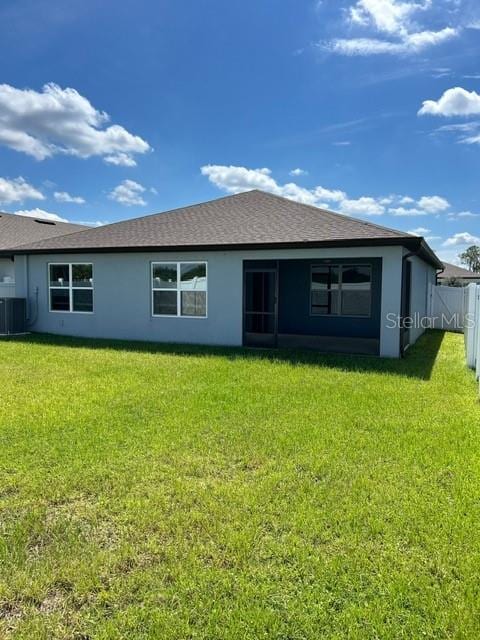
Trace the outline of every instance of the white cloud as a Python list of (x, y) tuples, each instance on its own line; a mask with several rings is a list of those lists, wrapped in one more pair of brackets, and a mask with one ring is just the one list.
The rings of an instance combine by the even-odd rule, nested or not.
[(239, 166), (209, 165), (201, 166), (201, 171), (202, 175), (207, 176), (212, 183), (230, 193), (234, 194), (253, 189), (262, 189), (267, 191), (276, 192), (279, 188), (275, 180), (270, 177), (271, 170), (267, 168), (251, 169)]
[(442, 262), (452, 264), (454, 264), (458, 266), (462, 266), (461, 262), (458, 256), (458, 250), (445, 250), (439, 249), (441, 250), (436, 250), (436, 254)]
[(279, 184), (271, 176), (271, 170), (267, 168), (251, 169), (235, 166), (208, 165), (201, 167), (202, 175), (207, 176), (212, 183), (229, 193), (238, 193), (253, 189), (259, 189), (295, 200), (306, 204), (317, 205), (322, 200), (339, 201), (345, 197), (344, 192), (326, 189), (320, 186), (311, 190), (299, 186), (294, 183)]
[(125, 180), (112, 190), (108, 196), (112, 200), (126, 206), (143, 206), (147, 204), (142, 195), (147, 189), (135, 181), (127, 179)]
[(442, 67), (438, 68), (432, 69), (432, 77), (436, 79), (440, 79), (446, 77), (448, 77), (452, 75), (452, 70), (449, 68), (445, 67)]
[(457, 30), (450, 28), (446, 28), (437, 32), (426, 31), (405, 36), (401, 41), (394, 42), (371, 38), (335, 39), (326, 46), (331, 52), (349, 56), (364, 56), (386, 54), (400, 55), (418, 53), (429, 46), (443, 42), (457, 36)]
[(427, 211), (413, 207), (408, 209), (404, 207), (395, 207), (388, 209), (388, 213), (394, 216), (411, 217), (422, 216), (427, 215)]
[(56, 191), (54, 194), (54, 198), (59, 202), (78, 204), (85, 204), (85, 199), (79, 196), (73, 196), (66, 192), (60, 192)]
[(299, 168), (295, 168), (289, 172), (289, 175), (297, 177), (300, 176), (304, 175), (308, 175), (308, 173), (306, 170)]
[(430, 230), (430, 229), (422, 227), (418, 227), (418, 228), (411, 230), (408, 231), (408, 234), (409, 233), (416, 236), (424, 236), (431, 231)]
[[(258, 189), (291, 199), (306, 204), (328, 209), (332, 208), (347, 215), (360, 216), (378, 216), (388, 213), (394, 216), (403, 216), (408, 217), (434, 215), (447, 210), (451, 205), (446, 199), (438, 195), (421, 197), (418, 201), (409, 196), (390, 195), (381, 197), (362, 196), (356, 199), (351, 199), (344, 191), (337, 189), (329, 189), (319, 186), (309, 189), (300, 186), (294, 183), (279, 184), (272, 176), (270, 168), (251, 169), (239, 166), (213, 165), (206, 165), (201, 167), (201, 173), (208, 178), (211, 183), (230, 194), (236, 194), (254, 189)], [(416, 206), (406, 207), (400, 204)], [(389, 207), (387, 211), (388, 205), (398, 205)]]
[(405, 38), (404, 43), (406, 47), (405, 53), (413, 52), (411, 53), (419, 52), (430, 46), (438, 45), (457, 36), (459, 33), (458, 29), (447, 27), (439, 31), (424, 31), (410, 34)]
[(1, 178), (0, 176), (0, 204), (6, 204), (14, 202), (22, 202), (28, 199), (44, 200), (45, 196), (21, 177), (15, 179)]
[(332, 190), (317, 186), (313, 191), (314, 195), (317, 200), (326, 200), (332, 202), (342, 202), (347, 198), (346, 193), (340, 190)]
[(370, 197), (361, 197), (357, 199), (345, 199), (340, 202), (340, 211), (345, 214), (354, 216), (361, 215), (383, 215), (385, 212), (385, 207), (374, 198)]
[(109, 163), (131, 166), (135, 164), (134, 155), (145, 153), (150, 150), (149, 144), (140, 137), (130, 133), (124, 128), (115, 124), (107, 126), (109, 115), (94, 108), (90, 102), (73, 88), (62, 88), (55, 84), (45, 84), (41, 92), (29, 89), (18, 89), (7, 84), (0, 85), (0, 144), (33, 157), (39, 161), (57, 154), (65, 154), (85, 158), (93, 156), (101, 156)]
[(451, 124), (438, 127), (433, 134), (446, 133), (444, 132), (458, 134), (457, 142), (465, 144), (480, 144), (480, 121), (476, 120), (468, 122)]
[(431, 0), (428, 0), (420, 5), (414, 2), (403, 2), (395, 0), (358, 0), (354, 6), (350, 8), (349, 12), (351, 21), (363, 26), (370, 25), (374, 25), (378, 31), (393, 34), (406, 32), (406, 27), (411, 16), (420, 9), (427, 9), (431, 4)]
[(113, 155), (104, 156), (104, 160), (106, 163), (118, 166), (131, 167), (136, 166), (136, 161), (129, 155), (125, 153), (121, 152)]
[(451, 132), (464, 134), (469, 133), (475, 132), (480, 126), (480, 121), (470, 121), (472, 122), (450, 124), (448, 125), (443, 125), (439, 127), (435, 130), (436, 133)]
[(62, 218), (56, 214), (48, 212), (39, 208), (36, 208), (28, 210), (18, 210), (13, 212), (14, 214), (22, 216), (29, 217), (51, 221), (60, 222), (68, 222), (68, 220)]
[(358, 0), (348, 10), (347, 15), (350, 28), (366, 29), (375, 33), (375, 37), (337, 38), (322, 45), (330, 51), (345, 55), (357, 55), (361, 56), (385, 54), (394, 54), (399, 55), (417, 53), (428, 47), (440, 44), (458, 35), (459, 29), (447, 26), (437, 31), (426, 30), (419, 27), (413, 17), (432, 8), (433, 0), (425, 0), (418, 2), (395, 0)]
[(438, 213), (444, 211), (450, 207), (450, 203), (444, 198), (439, 196), (424, 196), (418, 201), (418, 205), (420, 208), (428, 213)]
[(455, 234), (447, 239), (443, 244), (443, 246), (455, 246), (472, 245), (476, 245), (480, 244), (480, 237), (472, 235), (468, 232), (461, 232)]
[(279, 184), (271, 175), (271, 170), (267, 168), (253, 169), (236, 166), (207, 165), (200, 168), (202, 175), (206, 176), (216, 186), (231, 194), (239, 193), (254, 189), (259, 189), (303, 203), (318, 206), (325, 201), (334, 202), (340, 202), (346, 199), (346, 195), (343, 191), (326, 189), (320, 185), (310, 190), (293, 183)]
[(399, 204), (415, 204), (416, 206), (407, 208), (403, 206), (393, 207), (388, 210), (391, 215), (409, 217), (422, 216), (432, 214), (437, 214), (446, 210), (450, 207), (450, 203), (445, 198), (438, 196), (423, 196), (417, 201), (407, 196), (399, 199)]
[(467, 218), (475, 218), (480, 217), (480, 214), (474, 213), (470, 211), (461, 211), (459, 212), (449, 212), (447, 215), (447, 220), (451, 222)]
[(441, 97), (437, 101), (433, 100), (425, 100), (421, 109), (419, 110), (418, 115), (429, 115), (449, 117), (454, 116), (468, 116), (480, 114), (480, 95), (474, 91), (470, 92), (460, 87), (455, 87), (445, 91)]
[(474, 135), (472, 136), (468, 136), (460, 139), (459, 142), (466, 144), (480, 144), (480, 135)]
[(75, 220), (74, 223), (79, 225), (83, 225), (93, 227), (97, 227), (106, 225), (111, 223), (108, 221), (103, 221), (99, 220), (93, 221), (79, 221)]
[(367, 38), (360, 38), (344, 39), (340, 38), (330, 42), (326, 46), (331, 52), (349, 56), (364, 56), (384, 54), (400, 54), (405, 52), (403, 44), (399, 43), (394, 43), (377, 39)]

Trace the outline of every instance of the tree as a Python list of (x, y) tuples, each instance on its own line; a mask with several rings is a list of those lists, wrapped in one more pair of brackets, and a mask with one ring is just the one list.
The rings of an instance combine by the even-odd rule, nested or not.
[(453, 287), (462, 287), (464, 286), (461, 280), (455, 277), (451, 277), (446, 280), (442, 282), (443, 285)]
[(462, 253), (459, 257), (462, 263), (466, 265), (469, 270), (473, 272), (480, 272), (480, 246), (470, 246), (466, 251)]

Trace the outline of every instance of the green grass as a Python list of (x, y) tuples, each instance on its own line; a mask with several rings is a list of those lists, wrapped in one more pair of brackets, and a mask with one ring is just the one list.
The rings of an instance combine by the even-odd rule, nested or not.
[(36, 336), (0, 341), (0, 639), (236, 639), (443, 639), (480, 637), (480, 411), (474, 375), (465, 368), (461, 335), (430, 333), (401, 361), (291, 353), (126, 344)]

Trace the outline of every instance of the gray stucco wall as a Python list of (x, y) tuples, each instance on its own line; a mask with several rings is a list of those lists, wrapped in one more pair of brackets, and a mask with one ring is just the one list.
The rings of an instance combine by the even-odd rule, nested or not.
[[(223, 253), (208, 256), (198, 253), (183, 254), (126, 253), (122, 254), (92, 254), (37, 256), (29, 256), (28, 284), (31, 312), (34, 316), (36, 292), (38, 287), (38, 308), (32, 329), (36, 331), (79, 336), (136, 340), (227, 345), (241, 345), (242, 327), (242, 299), (239, 295), (238, 284), (241, 280), (241, 262)], [(207, 318), (165, 317), (152, 317), (150, 271), (152, 261), (199, 260), (208, 262), (208, 314)], [(49, 312), (48, 287), (48, 266), (49, 262), (92, 262), (94, 272), (94, 314)]]
[[(243, 260), (359, 258), (382, 258), (380, 354), (384, 357), (399, 357), (399, 329), (387, 327), (387, 314), (400, 314), (401, 295), (402, 247), (359, 247), (340, 249), (300, 249), (296, 250), (160, 253), (82, 254), (18, 256), (15, 261), (17, 295), (29, 298), (30, 329), (35, 331), (77, 336), (121, 339), (225, 345), (242, 345), (243, 303)], [(151, 261), (208, 261), (208, 318), (185, 318), (151, 317), (150, 267)], [(48, 262), (92, 262), (94, 266), (94, 314), (49, 313), (48, 294)]]
[(425, 328), (421, 326), (421, 319), (428, 318), (428, 305), (429, 285), (435, 283), (436, 272), (434, 268), (419, 258), (415, 256), (409, 259), (412, 264), (411, 293), (411, 315), (414, 319), (415, 323), (410, 332), (410, 344), (414, 344), (424, 332)]

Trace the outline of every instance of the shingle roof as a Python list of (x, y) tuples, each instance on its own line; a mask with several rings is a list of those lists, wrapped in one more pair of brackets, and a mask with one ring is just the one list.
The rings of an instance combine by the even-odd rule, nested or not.
[(419, 246), (422, 241), (434, 264), (441, 265), (422, 239), (405, 233), (260, 191), (254, 190), (178, 209), (90, 229), (59, 238), (53, 238), (16, 248), (18, 253), (85, 251), (107, 251), (159, 249), (168, 250), (176, 249), (257, 247), (262, 248), (329, 245), (401, 244), (408, 247)]
[(7, 250), (22, 244), (30, 243), (87, 229), (87, 226), (68, 223), (49, 221), (15, 214), (11, 214), (0, 212), (0, 250)]
[(443, 262), (444, 270), (440, 275), (439, 273), (439, 278), (444, 279), (454, 278), (457, 279), (480, 279), (480, 273), (476, 273), (455, 265), (449, 263)]

